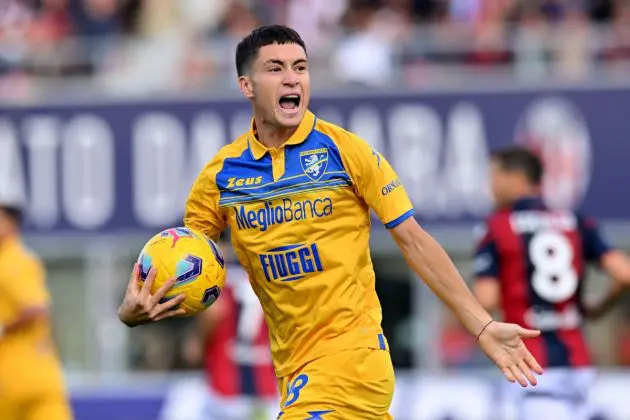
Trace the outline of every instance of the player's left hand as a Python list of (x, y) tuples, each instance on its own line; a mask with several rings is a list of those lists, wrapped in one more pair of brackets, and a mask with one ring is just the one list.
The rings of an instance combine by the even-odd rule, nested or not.
[(493, 321), (485, 329), (481, 334), (478, 339), (480, 347), (490, 358), (502, 372), (505, 377), (512, 383), (517, 382), (523, 387), (527, 387), (528, 383), (535, 386), (537, 381), (532, 371), (540, 375), (544, 372), (540, 365), (525, 346), (523, 340), (527, 338), (534, 338), (540, 335), (540, 331), (525, 329), (516, 324), (504, 323)]
[(180, 294), (164, 303), (162, 300), (175, 282), (175, 278), (170, 279), (163, 284), (154, 294), (150, 293), (155, 279), (156, 271), (154, 267), (150, 269), (146, 280), (140, 285), (140, 269), (138, 264), (135, 264), (123, 301), (118, 311), (119, 319), (125, 324), (130, 327), (150, 322), (156, 322), (168, 318), (185, 314), (185, 310), (177, 307), (185, 298), (185, 294)]

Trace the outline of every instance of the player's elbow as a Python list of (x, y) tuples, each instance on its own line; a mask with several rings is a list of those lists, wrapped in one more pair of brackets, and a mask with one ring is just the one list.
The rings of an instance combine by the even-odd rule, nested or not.
[(393, 238), (405, 256), (409, 256), (412, 255), (419, 250), (423, 249), (425, 241), (428, 236), (413, 218), (409, 218), (397, 226), (390, 230)]
[(482, 277), (477, 280), (473, 289), (473, 293), (480, 304), (486, 311), (491, 312), (495, 311), (498, 308), (500, 299), (499, 294), (499, 289), (497, 280), (491, 277)]
[(34, 305), (25, 308), (20, 312), (16, 318), (5, 327), (6, 333), (11, 333), (20, 330), (38, 322), (49, 321), (50, 313), (48, 306), (43, 305), (39, 306)]
[(25, 308), (21, 313), (20, 317), (26, 320), (30, 320), (45, 319), (49, 318), (50, 314), (49, 306), (45, 305), (36, 305)]

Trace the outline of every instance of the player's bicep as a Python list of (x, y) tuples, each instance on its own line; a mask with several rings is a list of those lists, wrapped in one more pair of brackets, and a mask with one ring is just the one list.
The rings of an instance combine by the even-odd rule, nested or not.
[(489, 311), (497, 309), (500, 302), (499, 263), (499, 255), (497, 245), (492, 231), (488, 223), (477, 228), (475, 233), (478, 240), (475, 248), (474, 269), (475, 282), (474, 283), (473, 291), (477, 299), (484, 308)]
[(225, 216), (219, 207), (219, 192), (211, 165), (208, 166), (199, 175), (192, 188), (187, 199), (184, 220), (185, 226), (202, 232), (207, 236), (215, 241), (219, 239), (220, 234), (226, 227), (227, 222)]
[(375, 213), (387, 228), (392, 228), (398, 225), (413, 215), (413, 207), (405, 189), (396, 173), (388, 161), (377, 151), (370, 147), (368, 143), (353, 135), (348, 141), (345, 152), (346, 158), (346, 163), (358, 194)]

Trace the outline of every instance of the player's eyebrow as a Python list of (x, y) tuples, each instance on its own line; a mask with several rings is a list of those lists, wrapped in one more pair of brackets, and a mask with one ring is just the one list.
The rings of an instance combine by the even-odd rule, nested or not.
[[(274, 64), (282, 66), (286, 63), (279, 59), (269, 59), (263, 64), (265, 65)], [(302, 58), (295, 60), (292, 65), (302, 64), (306, 64), (307, 60), (303, 58)]]
[(281, 65), (279, 66), (284, 66), (284, 62), (278, 59), (269, 59), (263, 64), (265, 65), (272, 64)]

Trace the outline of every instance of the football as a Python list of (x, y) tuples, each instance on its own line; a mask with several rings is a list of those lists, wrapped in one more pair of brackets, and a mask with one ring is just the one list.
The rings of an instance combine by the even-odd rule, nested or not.
[(186, 316), (198, 314), (213, 304), (219, 296), (224, 285), (226, 276), (226, 270), (224, 258), (217, 244), (200, 232), (184, 227), (176, 227), (161, 231), (149, 240), (143, 248), (137, 261), (140, 267), (140, 283), (145, 281), (151, 268), (155, 266), (156, 276), (151, 292), (155, 293), (168, 279), (175, 277), (176, 281), (161, 302), (167, 301), (182, 293), (187, 297), (179, 306), (186, 310)]

